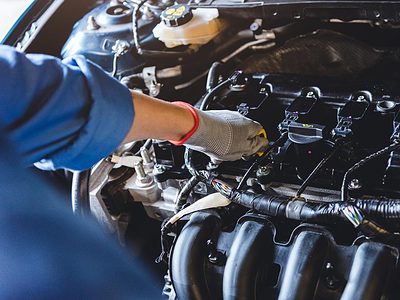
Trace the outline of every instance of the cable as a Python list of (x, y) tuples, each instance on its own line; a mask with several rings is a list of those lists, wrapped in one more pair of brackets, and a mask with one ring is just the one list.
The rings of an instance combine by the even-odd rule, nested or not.
[(214, 193), (204, 197), (204, 198), (200, 199), (189, 206), (181, 210), (164, 223), (161, 228), (161, 254), (156, 259), (156, 263), (159, 263), (163, 261), (167, 255), (167, 248), (168, 250), (167, 241), (167, 236), (171, 229), (173, 225), (183, 217), (189, 214), (199, 211), (207, 209), (222, 207), (228, 206), (232, 202), (228, 198), (218, 193)]
[(394, 234), (390, 232), (378, 224), (366, 218), (364, 213), (374, 218), (393, 219), (400, 220), (400, 199), (356, 199), (350, 204), (341, 201), (329, 202), (314, 202), (301, 200), (287, 196), (271, 194), (257, 194), (233, 189), (229, 197), (232, 202), (269, 216), (278, 217), (306, 222), (321, 224), (343, 223), (345, 221), (351, 222), (356, 229), (368, 236), (387, 236), (394, 237)]
[(117, 54), (119, 53), (115, 53), (113, 57), (113, 65), (111, 75), (112, 77), (116, 77), (116, 76), (118, 69), (118, 60), (120, 56), (120, 55)]
[[(204, 170), (197, 170), (194, 165), (192, 157), (193, 155), (193, 150), (186, 147), (184, 154), (184, 159), (185, 165), (192, 177), (187, 183), (181, 190), (178, 195), (176, 203), (179, 210), (185, 203), (189, 194), (196, 184), (200, 181), (207, 181), (210, 175), (208, 171)], [(224, 81), (220, 83), (209, 91), (203, 99), (200, 106), (200, 110), (207, 110), (209, 105), (213, 99), (215, 94), (219, 91), (224, 88), (237, 78), (237, 76), (231, 76)]]
[(186, 148), (184, 154), (184, 159), (185, 165), (189, 172), (192, 176), (195, 176), (202, 181), (207, 181), (210, 175), (208, 171), (206, 170), (197, 170), (194, 165), (192, 158), (193, 150)]
[(149, 150), (152, 145), (153, 141), (152, 139), (147, 139), (144, 143), (139, 149), (139, 150), (136, 151), (134, 155), (136, 155), (134, 156), (140, 155), (141, 151), (144, 149), (145, 149)]
[(367, 236), (386, 236), (392, 234), (390, 232), (375, 222), (367, 219), (364, 215), (359, 208), (352, 205), (347, 205), (341, 210), (345, 216), (353, 225), (357, 229)]
[(203, 99), (201, 104), (200, 106), (200, 110), (207, 110), (209, 105), (213, 99), (213, 98), (217, 92), (224, 88), (232, 82), (232, 78), (231, 77), (223, 81), (216, 86), (208, 93), (206, 95)]
[(233, 188), (229, 185), (223, 181), (215, 178), (214, 178), (210, 181), (210, 185), (218, 192), (224, 196), (228, 198), (229, 198), (233, 190)]
[[(239, 191), (223, 181), (218, 179), (212, 179), (209, 184), (222, 195), (225, 200), (215, 201), (214, 207), (220, 207), (228, 205), (232, 202), (266, 215), (301, 221), (326, 224), (347, 221), (351, 222), (355, 228), (367, 236), (385, 236), (394, 237), (393, 233), (387, 230), (377, 223), (366, 218), (363, 212), (364, 211), (373, 217), (388, 219), (400, 219), (400, 199), (357, 199), (350, 205), (341, 201), (323, 203), (304, 201), (288, 196), (269, 194), (258, 194), (250, 192)], [(175, 222), (176, 217), (173, 217), (171, 223)], [(200, 207), (206, 207), (203, 203)], [(188, 209), (189, 212), (194, 209)]]
[(178, 194), (175, 201), (176, 205), (176, 210), (179, 211), (180, 211), (187, 201), (187, 199), (191, 191), (199, 182), (199, 180), (197, 176), (192, 176), (186, 183), (182, 188)]
[(349, 178), (352, 173), (372, 160), (391, 152), (399, 147), (400, 147), (400, 141), (395, 140), (395, 142), (384, 148), (366, 157), (355, 164), (346, 172), (343, 178), (341, 189), (341, 201), (347, 202), (348, 192), (348, 184)]
[(312, 171), (309, 175), (303, 182), (296, 194), (296, 198), (300, 198), (302, 194), (312, 180), (317, 174), (320, 170), (327, 162), (330, 158), (332, 158), (343, 144), (340, 140), (339, 140), (330, 153), (318, 163), (318, 164)]
[[(206, 171), (198, 171), (195, 167), (192, 161), (193, 150), (186, 148), (184, 153), (185, 165), (188, 170), (191, 174), (191, 175), (199, 177), (202, 180), (207, 180), (208, 176), (205, 172), (209, 173)], [(223, 88), (227, 86), (229, 84), (234, 80), (234, 77), (230, 77), (216, 86), (209, 92), (206, 95), (203, 99), (200, 106), (200, 110), (207, 110), (209, 105), (213, 99), (214, 95)]]
[(213, 63), (209, 70), (207, 75), (206, 86), (206, 91), (209, 92), (215, 87), (219, 79), (220, 71), (220, 70), (223, 66), (223, 63), (217, 61)]
[(281, 145), (281, 143), (286, 141), (288, 136), (288, 132), (284, 132), (273, 144), (270, 143), (267, 148), (264, 152), (262, 156), (258, 157), (249, 168), (244, 175), (239, 183), (237, 187), (238, 190), (241, 190), (256, 167), (265, 161), (265, 160), (271, 152), (272, 151), (276, 148)]
[(138, 30), (138, 21), (140, 9), (148, 0), (143, 0), (141, 1), (133, 7), (132, 18), (133, 18), (132, 23), (132, 28), (134, 47), (135, 45), (136, 50), (139, 55), (142, 54), (142, 50), (140, 44)]
[(228, 61), (250, 47), (266, 43), (269, 43), (267, 44), (269, 47), (273, 47), (275, 44), (273, 41), (272, 43), (270, 39), (261, 39), (259, 40), (251, 41), (243, 45), (230, 54), (226, 57), (220, 60), (224, 63), (228, 62)]
[(342, 210), (342, 211), (345, 216), (354, 226), (354, 227), (358, 227), (361, 224), (364, 219), (364, 217), (362, 213), (358, 208), (351, 205), (346, 205)]
[[(150, 50), (142, 49), (139, 38), (138, 27), (138, 21), (139, 17), (140, 9), (148, 0), (143, 0), (138, 3), (136, 3), (129, 1), (133, 6), (132, 18), (132, 29), (134, 46), (136, 50), (137, 54), (145, 56), (167, 57), (168, 58), (176, 58), (176, 59), (189, 56), (195, 52), (195, 50), (189, 47), (184, 51), (179, 52), (175, 51), (168, 51)], [(130, 4), (126, 3), (131, 7), (132, 7)]]

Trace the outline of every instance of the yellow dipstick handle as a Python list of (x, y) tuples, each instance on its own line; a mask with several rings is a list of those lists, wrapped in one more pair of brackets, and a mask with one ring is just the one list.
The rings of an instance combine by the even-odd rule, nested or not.
[[(260, 130), (257, 135), (260, 136), (265, 137), (263, 138), (267, 138), (267, 135), (265, 130), (264, 128)], [(260, 157), (265, 153), (262, 151), (259, 152), (257, 152), (257, 155)]]

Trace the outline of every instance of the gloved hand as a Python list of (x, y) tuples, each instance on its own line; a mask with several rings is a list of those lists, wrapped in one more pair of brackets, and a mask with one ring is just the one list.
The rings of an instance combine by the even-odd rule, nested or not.
[(180, 141), (170, 141), (176, 145), (184, 145), (188, 148), (205, 153), (214, 161), (223, 160), (237, 160), (242, 158), (242, 156), (249, 156), (256, 153), (264, 146), (268, 145), (268, 141), (265, 137), (260, 136), (260, 132), (263, 128), (259, 123), (243, 116), (237, 112), (226, 110), (217, 110), (201, 111), (186, 103), (182, 102), (176, 102), (174, 103), (190, 110), (196, 121), (194, 128)]

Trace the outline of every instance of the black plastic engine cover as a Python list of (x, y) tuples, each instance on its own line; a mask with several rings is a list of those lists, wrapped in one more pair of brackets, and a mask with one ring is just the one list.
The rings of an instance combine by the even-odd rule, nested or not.
[[(345, 171), (361, 159), (389, 145), (399, 128), (396, 115), (399, 109), (400, 97), (400, 90), (397, 85), (380, 85), (362, 82), (342, 82), (328, 78), (314, 78), (301, 76), (268, 74), (248, 74), (241, 86), (232, 86), (222, 91), (210, 105), (210, 109), (224, 109), (237, 110), (242, 114), (261, 123), (265, 129), (269, 140), (274, 142), (283, 132), (289, 132), (289, 142), (272, 154), (273, 173), (268, 180), (299, 184), (304, 180), (321, 160), (332, 151), (336, 140), (347, 137), (347, 142), (324, 167), (312, 184), (321, 188), (339, 189)], [(365, 188), (364, 194), (394, 196), (399, 196), (399, 188), (396, 183), (400, 175), (400, 168), (397, 152), (366, 165), (360, 173), (355, 175)], [(163, 143), (162, 147), (156, 146), (156, 155), (158, 163), (175, 172), (182, 170), (182, 160), (177, 159), (182, 151), (171, 145)], [(226, 162), (220, 165), (218, 173), (236, 176), (241, 176), (247, 169), (253, 160), (247, 161)], [(200, 165), (207, 163), (207, 159), (200, 157), (194, 161)]]

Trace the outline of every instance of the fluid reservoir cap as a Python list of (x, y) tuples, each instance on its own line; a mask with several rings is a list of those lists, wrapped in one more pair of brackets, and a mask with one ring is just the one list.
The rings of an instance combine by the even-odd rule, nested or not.
[(162, 21), (169, 27), (175, 27), (186, 24), (188, 22), (192, 19), (193, 15), (189, 6), (185, 4), (176, 4), (178, 5), (174, 5), (167, 8), (162, 12), (161, 17)]

